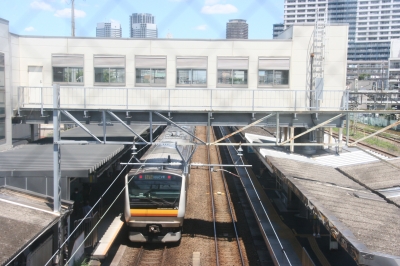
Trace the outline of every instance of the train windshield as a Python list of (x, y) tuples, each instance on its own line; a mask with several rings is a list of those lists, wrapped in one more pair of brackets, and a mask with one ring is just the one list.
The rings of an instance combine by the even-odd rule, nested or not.
[(131, 207), (140, 208), (166, 208), (177, 209), (179, 206), (179, 202), (182, 183), (182, 178), (183, 177), (169, 174), (157, 173), (158, 174), (145, 173), (147, 174), (134, 175), (128, 186)]

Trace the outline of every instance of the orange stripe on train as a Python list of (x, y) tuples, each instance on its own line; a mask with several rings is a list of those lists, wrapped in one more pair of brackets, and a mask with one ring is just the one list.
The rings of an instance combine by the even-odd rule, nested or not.
[(134, 217), (155, 217), (159, 216), (170, 217), (177, 217), (178, 211), (179, 210), (174, 210), (154, 209), (131, 209), (130, 212), (131, 216)]

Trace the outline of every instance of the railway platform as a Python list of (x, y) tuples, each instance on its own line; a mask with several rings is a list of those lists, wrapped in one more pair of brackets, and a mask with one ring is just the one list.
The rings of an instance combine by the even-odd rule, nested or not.
[[(343, 153), (337, 154), (329, 149), (312, 155), (300, 154), (292, 154), (283, 148), (254, 148), (254, 155), (260, 159), (260, 166), (268, 168), (271, 174), (269, 178), (263, 176), (259, 180), (270, 184), (263, 184), (267, 195), (276, 207), (280, 217), (292, 230), (301, 244), (306, 247), (314, 261), (318, 261), (323, 265), (327, 263), (345, 265), (350, 265), (352, 259), (354, 263), (366, 265), (400, 265), (400, 259), (398, 238), (399, 230), (399, 208), (400, 194), (398, 188), (400, 181), (398, 174), (400, 163), (398, 158), (389, 159), (374, 153), (361, 151), (354, 148), (343, 147)], [(317, 214), (322, 230), (321, 238), (315, 238), (310, 234), (312, 227), (308, 219), (311, 213)], [(246, 139), (250, 142), (261, 142), (269, 140), (263, 136), (245, 132)], [(320, 258), (314, 250), (317, 246), (327, 260)], [(338, 249), (330, 250), (332, 240), (336, 240)], [(347, 263), (335, 261), (339, 258), (350, 258)], [(349, 255), (334, 255), (343, 252)]]

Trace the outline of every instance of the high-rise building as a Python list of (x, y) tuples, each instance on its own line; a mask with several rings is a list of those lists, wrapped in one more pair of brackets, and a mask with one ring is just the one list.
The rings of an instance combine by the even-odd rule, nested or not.
[(157, 26), (154, 22), (155, 21), (154, 17), (150, 14), (146, 13), (133, 13), (130, 17), (130, 37), (133, 38), (156, 38), (158, 37)]
[(284, 21), (285, 29), (296, 23), (314, 23), (317, 18), (321, 20), (327, 16), (327, 22), (332, 23), (345, 23), (349, 24), (348, 46), (348, 60), (358, 61), (357, 60), (375, 61), (388, 60), (390, 52), (390, 40), (400, 38), (400, 0), (328, 0), (285, 0), (284, 9)]
[(122, 31), (121, 24), (117, 22), (107, 22), (103, 23), (97, 23), (96, 32), (96, 37), (102, 37), (121, 38), (122, 36)]
[(246, 20), (240, 19), (232, 19), (227, 23), (226, 30), (226, 39), (248, 39), (248, 25), (246, 22)]
[(284, 25), (283, 23), (279, 23), (277, 24), (273, 24), (273, 38), (275, 39), (280, 33), (284, 31)]

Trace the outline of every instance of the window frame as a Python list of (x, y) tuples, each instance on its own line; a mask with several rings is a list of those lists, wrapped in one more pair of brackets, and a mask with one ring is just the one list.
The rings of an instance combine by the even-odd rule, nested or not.
[[(241, 56), (217, 56), (216, 75), (216, 87), (219, 88), (248, 88), (249, 84), (249, 57)], [(247, 60), (247, 66), (244, 70), (244, 68), (219, 68), (218, 63), (220, 59), (223, 60)], [(220, 71), (230, 71), (230, 75), (231, 82), (230, 84), (226, 83), (219, 83), (219, 76)], [(247, 82), (243, 84), (234, 83), (234, 71), (245, 71), (244, 74), (244, 80)]]
[[(112, 55), (96, 54), (94, 55), (93, 56), (93, 84), (97, 86), (116, 86), (114, 87), (122, 86), (126, 86), (126, 56), (124, 55)], [(109, 81), (107, 82), (96, 81), (96, 69), (103, 69), (103, 71), (108, 68)], [(111, 74), (111, 70), (120, 70), (118, 69), (123, 70), (123, 82), (111, 82), (110, 79)], [(106, 63), (100, 61), (101, 60), (101, 59), (106, 60), (106, 58), (110, 58), (111, 62)], [(96, 62), (97, 57), (100, 62)], [(123, 61), (123, 63), (122, 64), (118, 61)]]
[[(166, 87), (167, 85), (167, 56), (165, 55), (135, 55), (135, 87)], [(164, 75), (164, 82), (163, 84), (159, 83), (143, 83), (137, 82), (138, 69), (139, 70), (147, 70), (151, 72), (150, 80), (155, 80), (155, 72), (152, 71), (160, 70), (164, 70), (165, 74)], [(137, 65), (138, 58), (149, 58), (149, 60), (153, 58), (154, 59), (164, 59), (165, 61), (165, 68), (157, 67), (158, 66), (150, 67), (141, 67)]]
[[(84, 68), (82, 67), (66, 67), (56, 66), (52, 66), (52, 78), (53, 84), (73, 85), (79, 85), (83, 86), (84, 84)], [(78, 69), (78, 73), (80, 68), (82, 71), (82, 82), (63, 81), (55, 81), (54, 78), (55, 76), (54, 72), (55, 68), (61, 68), (63, 69), (63, 73), (62, 74), (64, 77), (65, 79), (65, 71), (69, 72), (68, 73), (68, 81), (70, 78), (70, 69)]]
[[(51, 54), (51, 58), (52, 74), (52, 84), (70, 85), (75, 86), (84, 86), (85, 82), (85, 77), (84, 72), (85, 74), (84, 59), (84, 55), (82, 54)], [(63, 75), (65, 79), (65, 71), (69, 72), (70, 69), (78, 69), (78, 73), (80, 68), (82, 72), (82, 81), (80, 82), (64, 81), (56, 81), (54, 80), (55, 74), (55, 68), (63, 68)], [(54, 58), (58, 57), (62, 57), (62, 56), (71, 58), (76, 57), (80, 59), (82, 61), (81, 65), (77, 63), (76, 64), (71, 64), (65, 63), (65, 65), (61, 64), (58, 64), (54, 65)], [(69, 73), (68, 75), (68, 81), (70, 78)]]
[[(175, 80), (175, 87), (207, 87), (208, 85), (208, 57), (206, 56), (176, 56), (175, 61), (176, 70), (175, 75), (176, 73)], [(184, 70), (190, 71), (190, 77), (191, 83), (189, 84), (182, 84), (178, 82), (179, 74), (178, 76), (179, 71), (186, 71)], [(193, 72), (197, 70), (200, 71), (205, 71), (205, 84), (193, 83)], [(187, 65), (187, 61), (185, 65), (183, 62), (179, 63), (180, 58), (181, 59), (185, 60), (186, 59), (200, 60), (198, 62), (194, 62), (192, 66), (189, 66), (192, 64)], [(205, 60), (205, 62), (201, 62), (201, 60)], [(206, 63), (203, 66), (202, 63)]]
[[(258, 58), (257, 79), (257, 87), (260, 88), (290, 88), (290, 80), (291, 82), (290, 76), (290, 72), (291, 58), (289, 57), (271, 57), (261, 56), (259, 57)], [(288, 80), (287, 84), (274, 84), (276, 83), (270, 84), (261, 84), (260, 81), (260, 71), (273, 71), (273, 73), (272, 77), (274, 82), (275, 82), (275, 71), (286, 71), (288, 72), (287, 79)], [(285, 69), (281, 67), (267, 68), (261, 68), (260, 65), (260, 61), (263, 60), (288, 60), (289, 68)]]
[(5, 87), (6, 89), (6, 70), (5, 63), (6, 57), (5, 59), (5, 54), (0, 52), (0, 57), (3, 57), (0, 61), (0, 68), (2, 68), (2, 71), (0, 71), (0, 74), (2, 74), (2, 78), (1, 76), (0, 78), (4, 83), (5, 84), (0, 84), (4, 86), (0, 86), (0, 94), (2, 94), (2, 96), (0, 96), (0, 100), (2, 97), (4, 100), (4, 102), (0, 102), (0, 113), (0, 145), (6, 144), (6, 99), (5, 101), (6, 92)]

